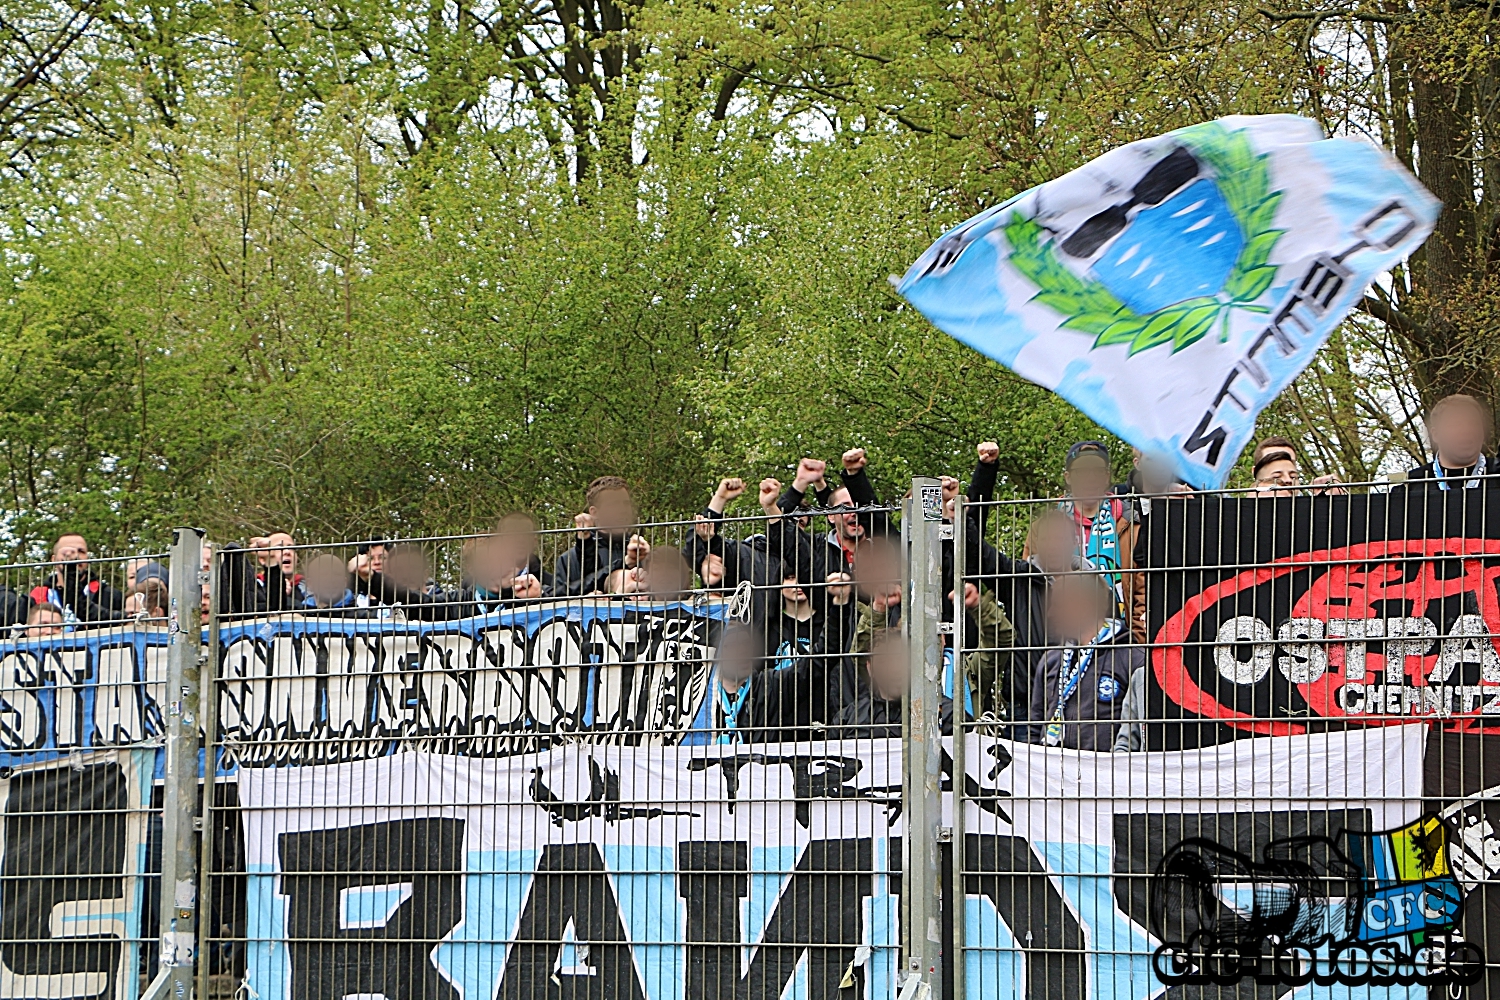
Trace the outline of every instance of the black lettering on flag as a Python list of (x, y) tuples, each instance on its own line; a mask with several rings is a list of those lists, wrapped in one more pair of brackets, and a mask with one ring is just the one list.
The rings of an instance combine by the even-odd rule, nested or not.
[[(1227, 429), (1221, 426), (1209, 430), (1209, 426), (1216, 413), (1212, 409), (1205, 412), (1198, 425), (1183, 443), (1183, 451), (1190, 455), (1197, 451), (1207, 447), (1206, 463), (1210, 465), (1217, 465), (1219, 458), (1228, 435)], [(1220, 392), (1227, 391), (1229, 382), (1226, 380), (1225, 389)], [(1232, 370), (1230, 380), (1236, 373)]]
[(439, 973), (431, 952), (463, 917), (464, 820), (421, 818), (360, 826), (286, 833), (279, 836), (282, 894), (290, 898), (287, 933), (291, 968), (291, 995), (299, 1000), (341, 1000), (348, 995), (382, 995), (388, 1000), (458, 1000), (458, 991)]
[(835, 1000), (841, 995), (839, 987), (863, 938), (863, 898), (871, 894), (874, 843), (867, 839), (810, 842), (805, 848), (768, 921), (744, 976), (740, 976), (742, 947), (740, 903), (749, 891), (749, 846), (742, 842), (683, 842), (678, 847), (679, 890), (687, 909), (687, 978), (685, 995), (700, 1000), (775, 1000), (780, 997), (806, 952), (810, 1000)]
[[(542, 849), (529, 893), (517, 925), (515, 940), (507, 956), (499, 991), (500, 1000), (645, 1000), (615, 895), (602, 857), (594, 843), (550, 845)], [(577, 963), (563, 965), (564, 947), (571, 947)]]
[[(0, 867), (0, 997), (92, 998), (114, 1000), (124, 938), (132, 932), (117, 917), (128, 909), (123, 878), (130, 797), (127, 776), (117, 763), (87, 765), (81, 770), (64, 767), (22, 773), (8, 779)], [(55, 924), (72, 930), (66, 937), (52, 933)]]

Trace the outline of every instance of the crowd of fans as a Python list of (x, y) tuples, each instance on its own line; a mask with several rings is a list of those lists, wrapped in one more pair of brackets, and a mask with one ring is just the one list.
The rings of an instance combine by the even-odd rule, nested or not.
[[(227, 616), (281, 613), (453, 621), (528, 602), (637, 596), (690, 611), (705, 598), (737, 596), (739, 609), (720, 635), (713, 700), (712, 737), (726, 743), (899, 735), (910, 663), (899, 637), (903, 600), (901, 535), (868, 477), (866, 453), (858, 447), (844, 453), (836, 470), (816, 458), (801, 459), (790, 483), (765, 478), (755, 490), (763, 518), (726, 521), (726, 509), (752, 487), (737, 477), (722, 480), (679, 547), (652, 544), (639, 530), (640, 517), (626, 481), (605, 475), (590, 483), (566, 548), (545, 568), (536, 521), (523, 511), (501, 517), (491, 535), (465, 542), (459, 586), (438, 587), (421, 546), (380, 541), (361, 543), (350, 559), (323, 553), (301, 565), (302, 552), (285, 531), (252, 538), (245, 547), (225, 546), (215, 563), (206, 544), (204, 606)], [(1064, 457), (1065, 498), (1033, 517), (1020, 551), (1006, 552), (984, 538), (998, 477), (999, 445), (980, 442), (968, 484), (963, 553), (943, 542), (943, 622), (963, 621), (961, 656), (948, 645), (941, 712), (945, 729), (957, 713), (1036, 742), (1090, 750), (1140, 750), (1145, 706), (1145, 595), (1137, 542), (1153, 503), (1191, 490), (1138, 450), (1127, 482), (1112, 484), (1110, 453), (1103, 442), (1073, 444)], [(84, 537), (65, 533), (55, 544), (47, 582), (23, 593), (0, 587), (0, 613), (21, 638), (46, 638), (99, 623), (167, 617), (167, 572), (160, 562), (136, 559), (127, 564), (123, 591), (95, 573)], [(1490, 412), (1471, 396), (1441, 399), (1426, 418), (1435, 459), (1393, 479), (1409, 490), (1475, 489), (1486, 483)], [(1267, 437), (1252, 453), (1256, 497), (1344, 493), (1331, 475), (1302, 482), (1299, 449), (1285, 437)], [(962, 483), (942, 477), (944, 516), (953, 519)], [(964, 559), (962, 592), (954, 583), (958, 558)]]

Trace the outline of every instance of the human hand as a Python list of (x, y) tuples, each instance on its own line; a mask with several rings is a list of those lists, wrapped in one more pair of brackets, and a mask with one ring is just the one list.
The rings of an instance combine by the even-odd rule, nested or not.
[(782, 485), (780, 481), (774, 478), (767, 478), (762, 480), (759, 486), (758, 499), (760, 505), (765, 513), (775, 516), (780, 513), (777, 503), (782, 490)]
[(830, 585), (827, 589), (832, 603), (838, 606), (846, 606), (853, 596), (852, 576), (845, 572), (834, 572), (827, 575), (826, 582)]
[(578, 539), (586, 539), (592, 534), (596, 523), (594, 516), (589, 513), (586, 512), (575, 515), (574, 522)]
[(872, 606), (876, 611), (883, 612), (893, 607), (901, 605), (901, 593), (899, 585), (890, 589), (875, 593), (872, 597)]
[(368, 581), (373, 573), (372, 560), (368, 554), (359, 554), (349, 560), (347, 567), (348, 572), (355, 575), (364, 580)]
[[(964, 607), (971, 610), (978, 607), (980, 602), (980, 592), (978, 588), (974, 583), (965, 581), (964, 586)], [(950, 600), (954, 600), (955, 596), (954, 592), (950, 591), (948, 596)]]
[(1343, 489), (1337, 476), (1332, 474), (1326, 474), (1312, 479), (1309, 484), (1314, 494), (1329, 495), (1347, 495), (1347, 491)]
[(855, 448), (844, 452), (841, 459), (845, 473), (852, 474), (865, 468), (867, 461), (865, 449), (861, 448)]
[(794, 485), (798, 491), (805, 493), (809, 486), (824, 479), (826, 472), (826, 462), (820, 460), (804, 457), (799, 461), (794, 480)]
[(738, 477), (729, 477), (721, 480), (716, 493), (727, 501), (732, 501), (742, 495), (746, 489), (745, 481)]
[(999, 451), (998, 444), (993, 441), (986, 441), (978, 444), (976, 448), (979, 462), (986, 464), (997, 464)]
[(631, 536), (627, 544), (624, 564), (626, 568), (636, 568), (649, 555), (651, 547), (648, 541), (642, 535), (636, 534)]
[(520, 599), (540, 598), (542, 594), (542, 584), (539, 578), (527, 571), (523, 571), (512, 579), (511, 589), (514, 597)]
[(249, 539), (247, 547), (255, 552), (257, 562), (263, 566), (270, 565), (272, 561), (270, 549), (270, 539), (265, 536), (254, 536)]
[(694, 533), (700, 539), (706, 542), (715, 536), (716, 532), (716, 526), (715, 521), (700, 514), (699, 514), (694, 516)]

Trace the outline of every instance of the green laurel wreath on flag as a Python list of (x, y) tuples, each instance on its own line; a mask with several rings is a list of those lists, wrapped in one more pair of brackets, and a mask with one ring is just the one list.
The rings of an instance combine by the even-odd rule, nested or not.
[(1271, 190), (1267, 154), (1257, 154), (1246, 137), (1214, 121), (1178, 131), (1174, 135), (1214, 171), (1217, 186), (1240, 227), (1245, 242), (1222, 289), (1217, 295), (1191, 298), (1146, 315), (1138, 314), (1115, 297), (1102, 283), (1080, 277), (1057, 260), (1051, 241), (1043, 242), (1044, 230), (1032, 219), (1015, 217), (1006, 224), (1004, 233), (1013, 251), (1009, 262), (1039, 289), (1032, 301), (1041, 301), (1066, 317), (1061, 326), (1095, 335), (1094, 348), (1128, 343), (1130, 355), (1169, 343), (1175, 353), (1203, 338), (1219, 320), (1222, 324), (1220, 340), (1228, 340), (1230, 314), (1235, 309), (1264, 314), (1270, 308), (1254, 303), (1272, 284), (1278, 267), (1269, 263), (1270, 254), (1284, 231), (1272, 227), (1282, 193)]

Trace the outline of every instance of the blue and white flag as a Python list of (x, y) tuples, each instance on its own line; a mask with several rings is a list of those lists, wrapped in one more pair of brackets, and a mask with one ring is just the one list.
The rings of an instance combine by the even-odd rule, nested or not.
[(1325, 138), (1316, 122), (1293, 116), (1229, 117), (1129, 144), (972, 218), (944, 235), (911, 266), (897, 290), (940, 329), (1061, 396), (1139, 449), (1169, 458), (1182, 480), (1203, 487), (1220, 487), (1254, 429), (1257, 414), (1300, 373), (1375, 277), (1406, 258), (1430, 233), (1441, 204), (1389, 155), (1366, 141)]

